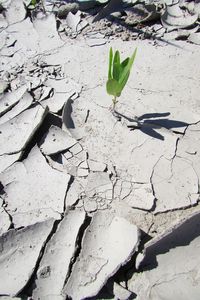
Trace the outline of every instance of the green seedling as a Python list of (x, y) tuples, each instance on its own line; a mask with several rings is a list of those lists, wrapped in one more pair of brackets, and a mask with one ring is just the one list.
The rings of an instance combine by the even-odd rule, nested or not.
[(31, 0), (29, 4), (27, 5), (34, 8), (35, 8), (37, 4), (37, 0)]
[(38, 6), (41, 5), (44, 12), (45, 13), (46, 13), (45, 9), (44, 0), (31, 0), (28, 5), (28, 7), (27, 5), (28, 9), (33, 10)]
[(115, 106), (118, 101), (117, 102), (117, 97), (120, 97), (121, 93), (127, 82), (129, 77), (132, 66), (136, 56), (137, 48), (135, 50), (132, 56), (131, 57), (127, 57), (124, 61), (120, 62), (120, 54), (118, 50), (115, 53), (113, 58), (113, 51), (111, 46), (109, 53), (109, 62), (108, 75), (108, 79), (106, 85), (106, 89), (108, 94), (113, 96), (114, 98), (112, 99), (113, 103), (113, 108), (115, 108)]

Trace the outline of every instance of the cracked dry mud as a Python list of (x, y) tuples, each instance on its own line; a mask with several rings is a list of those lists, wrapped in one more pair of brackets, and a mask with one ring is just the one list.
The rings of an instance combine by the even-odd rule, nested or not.
[[(0, 227), (0, 300), (18, 299), (41, 300), (123, 299), (154, 300), (189, 299), (198, 300), (200, 293), (200, 263), (199, 259), (200, 231), (199, 185), (200, 173), (200, 87), (199, 59), (200, 53), (198, 46), (181, 41), (162, 45), (146, 40), (123, 42), (119, 39), (93, 38), (80, 35), (74, 40), (58, 34), (55, 14), (41, 15), (33, 20), (27, 15), (22, 0), (11, 0), (5, 15), (1, 13), (0, 26)], [(111, 99), (106, 93), (108, 51), (110, 46), (121, 51), (123, 56), (129, 56), (137, 45), (138, 51), (134, 68), (127, 85), (116, 106), (116, 115), (112, 113)], [(137, 116), (140, 126), (135, 128), (134, 116)]]

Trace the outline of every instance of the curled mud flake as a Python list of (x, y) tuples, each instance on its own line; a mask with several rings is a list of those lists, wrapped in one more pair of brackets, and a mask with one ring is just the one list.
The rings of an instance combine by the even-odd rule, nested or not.
[(27, 90), (27, 86), (25, 85), (22, 86), (16, 90), (12, 92), (8, 92), (3, 95), (0, 99), (0, 116), (1, 116), (7, 112), (10, 109), (18, 103), (23, 96)]
[(0, 157), (0, 173), (7, 169), (9, 167), (15, 162), (20, 159), (20, 158), (22, 154), (22, 152), (19, 152), (15, 154), (10, 154), (6, 155), (8, 154), (2, 155)]
[[(108, 211), (100, 212), (95, 213), (89, 226), (86, 230), (84, 235), (80, 254), (73, 267), (72, 272), (63, 290), (63, 295), (67, 295), (74, 299), (81, 300), (81, 299), (96, 296), (99, 291), (111, 276), (116, 273), (117, 270), (129, 260), (137, 247), (139, 243), (139, 232), (136, 226), (132, 225), (124, 219), (116, 216)], [(113, 255), (113, 249), (115, 249), (115, 255)]]
[(44, 17), (44, 18), (34, 20), (33, 25), (39, 36), (39, 42), (40, 52), (46, 52), (54, 50), (52, 49), (56, 49), (59, 47), (63, 46), (64, 43), (63, 43), (58, 34), (56, 26), (56, 20), (54, 14), (49, 14), (49, 15)]
[(42, 257), (37, 274), (37, 278), (35, 282), (35, 287), (33, 293), (33, 299), (45, 299), (53, 295), (61, 295), (63, 287), (67, 278), (70, 273), (71, 268), (76, 254), (77, 248), (79, 247), (78, 243), (79, 235), (81, 235), (81, 229), (85, 221), (85, 213), (77, 210), (75, 211), (68, 211), (65, 215), (63, 219), (59, 224), (56, 231), (53, 235), (51, 239), (48, 243)]
[(170, 5), (166, 5), (165, 11), (161, 18), (162, 25), (169, 30), (172, 29), (170, 30), (181, 28), (186, 28), (192, 25), (196, 22), (198, 18), (198, 14), (192, 13), (191, 13), (187, 10), (180, 9), (179, 2), (178, 0), (175, 4)]
[(42, 140), (42, 143), (40, 147), (42, 151), (45, 155), (50, 155), (55, 154), (61, 152), (70, 148), (77, 143), (77, 141), (69, 135), (69, 134), (58, 127), (52, 125), (48, 131), (45, 135)]
[[(34, 107), (26, 110), (12, 119), (7, 121), (7, 122), (0, 125), (0, 130), (3, 132), (0, 136), (0, 145), (1, 143), (0, 155), (7, 154), (14, 154), (24, 150), (27, 144), (30, 140), (43, 121), (45, 116), (47, 112), (47, 108), (43, 109), (40, 105)], [(15, 134), (12, 133), (14, 129)]]
[(200, 222), (199, 216), (199, 212), (196, 213), (186, 218), (186, 220), (169, 229), (156, 238), (147, 243), (144, 250), (144, 255), (140, 256), (140, 262), (137, 276), (133, 276), (128, 282), (129, 290), (136, 294), (137, 294), (138, 299), (148, 299), (146, 300), (161, 299), (164, 294), (166, 300), (177, 299), (181, 299), (182, 295), (187, 298), (198, 299), (200, 291), (199, 278), (199, 270), (200, 260), (198, 255), (200, 238), (199, 233)]
[(0, 124), (2, 124), (14, 118), (21, 113), (30, 107), (33, 101), (33, 99), (31, 95), (27, 92), (21, 97), (21, 98), (17, 104), (10, 110), (0, 118)]
[(3, 172), (0, 176), (0, 180), (4, 188), (4, 193), (2, 197), (8, 204), (7, 209), (12, 216), (13, 224), (18, 227), (29, 225), (39, 221), (43, 221), (51, 217), (58, 219), (60, 219), (60, 215), (63, 211), (64, 205), (64, 201), (68, 183), (70, 179), (69, 175), (58, 171), (50, 167), (37, 147), (34, 147), (26, 159), (21, 162), (17, 162)]
[(4, 207), (2, 207), (3, 203), (3, 201), (1, 199), (0, 197), (0, 203), (2, 202), (0, 209), (0, 236), (8, 230), (11, 224), (11, 222), (9, 214), (5, 211)]
[(10, 230), (0, 237), (0, 244), (3, 249), (0, 254), (0, 286), (1, 294), (16, 296), (24, 287), (28, 282), (34, 270), (42, 249), (52, 229), (54, 221), (55, 220), (51, 219), (41, 223), (36, 223), (32, 225), (19, 230), (12, 229)]
[(68, 27), (70, 27), (73, 32), (77, 32), (78, 30), (78, 24), (80, 23), (81, 19), (80, 13), (78, 12), (75, 14), (74, 14), (71, 12), (69, 12), (66, 19), (66, 23)]
[(23, 0), (12, 0), (10, 3), (10, 4), (6, 10), (6, 18), (9, 24), (11, 24), (19, 22), (25, 19), (26, 15), (26, 10), (24, 5)]
[(105, 163), (92, 160), (89, 159), (88, 162), (89, 167), (90, 171), (97, 172), (104, 172), (106, 168), (106, 164)]
[(70, 207), (71, 206), (75, 205), (82, 197), (83, 195), (83, 199), (85, 197), (84, 190), (84, 182), (78, 180), (78, 178), (75, 178), (74, 181), (70, 182), (69, 185), (65, 200), (65, 205)]
[(188, 207), (192, 205), (197, 202), (199, 197), (198, 190), (198, 178), (196, 173), (193, 168), (191, 163), (181, 158), (176, 157), (172, 160), (174, 161), (168, 160), (163, 157), (159, 160), (154, 169), (152, 177), (152, 183), (154, 188), (155, 194), (156, 200), (157, 198), (155, 212), (160, 212), (177, 209)]
[(95, 212), (98, 208), (98, 204), (96, 199), (94, 198), (84, 198), (83, 201), (83, 203), (85, 211), (90, 213)]

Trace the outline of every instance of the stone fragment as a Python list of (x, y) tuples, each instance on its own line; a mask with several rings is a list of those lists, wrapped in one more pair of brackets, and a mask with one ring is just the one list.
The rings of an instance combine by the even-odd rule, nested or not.
[(149, 4), (145, 3), (147, 4), (138, 3), (140, 4), (135, 4), (134, 6), (129, 8), (126, 10), (125, 11), (126, 14), (125, 23), (130, 26), (131, 25), (135, 25), (140, 23), (144, 23), (150, 21), (155, 21), (159, 19), (160, 15), (159, 13), (158, 15), (158, 11), (155, 4), (151, 3)]
[(87, 177), (89, 173), (88, 169), (82, 168), (78, 168), (77, 172), (77, 176), (80, 177)]
[(8, 83), (6, 81), (0, 80), (0, 95), (4, 93), (4, 92), (7, 88), (8, 87)]
[(106, 44), (107, 42), (107, 40), (103, 34), (99, 32), (95, 33), (97, 32), (91, 32), (93, 33), (88, 33), (87, 36), (86, 42), (88, 46), (92, 47), (96, 46), (100, 46)]
[(90, 171), (97, 172), (104, 172), (106, 168), (106, 164), (104, 163), (92, 160), (89, 159), (88, 162), (89, 167)]
[(14, 164), (0, 175), (0, 180), (4, 188), (4, 193), (1, 198), (7, 203), (6, 209), (12, 217), (16, 227), (25, 226), (32, 224), (39, 221), (43, 221), (51, 217), (59, 219), (64, 207), (64, 200), (70, 176), (66, 174), (53, 169), (49, 166), (45, 159), (37, 147), (35, 146), (25, 160)]
[(171, 5), (166, 5), (164, 14), (161, 17), (161, 21), (163, 26), (169, 30), (171, 30), (179, 28), (186, 28), (192, 25), (196, 22), (198, 18), (198, 14), (192, 14), (186, 10), (187, 11), (182, 10), (179, 5), (179, 1), (177, 1)]
[(69, 78), (62, 78), (60, 79), (48, 79), (45, 84), (50, 87), (53, 88), (55, 92), (59, 94), (66, 93), (79, 92), (77, 93), (81, 92), (81, 88), (82, 88), (80, 84), (75, 82), (75, 81)]
[(69, 98), (75, 93), (73, 92), (71, 93), (53, 93), (55, 94), (51, 97), (47, 99), (45, 99), (41, 101), (41, 105), (45, 107), (46, 106), (48, 106), (50, 111), (54, 113), (58, 113), (63, 107), (65, 103), (68, 99)]
[(0, 125), (0, 145), (1, 143), (0, 155), (7, 154), (14, 154), (18, 152), (23, 151), (25, 147), (28, 142), (32, 137), (41, 124), (47, 112), (47, 108), (45, 109), (40, 106), (41, 105), (36, 105), (36, 106), (25, 111), (5, 123)]
[(69, 206), (69, 207), (75, 204), (80, 198), (82, 193), (84, 193), (84, 187), (81, 183), (76, 177), (73, 182), (71, 184), (68, 191), (65, 199), (65, 203), (66, 207)]
[(80, 177), (87, 177), (89, 173), (88, 165), (86, 157), (83, 158), (84, 154), (85, 156), (87, 155), (85, 151), (82, 151), (81, 153), (77, 155), (78, 159), (80, 155), (83, 159), (86, 159), (82, 161), (82, 159), (80, 159), (81, 162), (79, 163), (77, 171), (77, 176)]
[(57, 48), (63, 46), (64, 43), (63, 43), (58, 34), (56, 26), (56, 21), (55, 16), (54, 14), (50, 14), (41, 19), (35, 19), (33, 23), (34, 27), (36, 30), (39, 36), (39, 42), (40, 52), (47, 52)]
[(75, 14), (74, 14), (71, 12), (69, 12), (66, 18), (66, 24), (70, 27), (73, 32), (76, 32), (77, 31), (77, 27), (79, 23), (81, 20), (81, 18), (79, 12), (78, 12)]
[(62, 123), (63, 121), (62, 129), (66, 131), (69, 131), (74, 138), (78, 140), (83, 138), (84, 133), (84, 129), (80, 127), (77, 128), (77, 126), (74, 122), (73, 117), (73, 102), (72, 98), (68, 98), (64, 105), (62, 115)]
[(52, 229), (54, 221), (52, 218), (46, 221), (41, 223), (37, 223), (19, 230), (12, 229), (7, 232), (0, 237), (0, 291), (2, 295), (6, 295), (13, 296), (17, 295), (24, 287), (28, 282), (32, 274), (35, 269), (39, 256), (44, 245)]
[(114, 281), (113, 289), (113, 293), (115, 297), (115, 300), (119, 300), (118, 299), (122, 300), (126, 300), (131, 299), (132, 294), (133, 293), (123, 287), (119, 284), (115, 282)]
[(187, 161), (176, 156), (172, 161), (162, 157), (158, 162), (154, 168), (152, 178), (152, 182), (155, 194), (155, 198), (157, 199), (155, 212), (160, 212), (182, 208), (188, 207), (193, 205), (197, 203), (199, 197), (198, 188), (198, 178), (196, 173), (191, 164)]
[(42, 151), (45, 155), (50, 155), (58, 153), (68, 149), (77, 143), (77, 141), (66, 132), (61, 129), (58, 127), (52, 125), (48, 131), (43, 138), (42, 143), (40, 147)]
[(200, 275), (199, 271), (200, 263), (199, 251), (200, 235), (200, 215), (199, 212), (191, 216), (181, 224), (172, 228), (159, 237), (152, 240), (146, 245), (143, 259), (140, 264), (139, 272), (132, 277), (128, 282), (128, 287), (133, 293), (137, 295), (136, 299), (156, 300), (165, 299), (163, 300), (180, 299), (191, 299), (198, 300), (200, 293)]
[(74, 96), (77, 95), (81, 92), (82, 86), (74, 81), (67, 78), (57, 80), (49, 79), (45, 83), (50, 87), (54, 89), (54, 93), (53, 96), (47, 99), (41, 101), (42, 106), (43, 105), (48, 105), (49, 109), (53, 112), (56, 113), (62, 109), (65, 103), (66, 102)]
[[(31, 22), (30, 18), (27, 18), (21, 22), (14, 24), (10, 25), (6, 30), (11, 38), (15, 40), (16, 40), (16, 42), (13, 49), (17, 52), (16, 53), (12, 58), (11, 56), (11, 64), (12, 64), (17, 67), (18, 65), (22, 65), (27, 62), (27, 58), (33, 57), (33, 56), (38, 54), (39, 48), (39, 37), (37, 32), (34, 27), (32, 22)], [(8, 72), (10, 69), (9, 67)]]
[(80, 143), (77, 143), (71, 147), (70, 150), (70, 151), (73, 155), (74, 156), (78, 155), (79, 153), (83, 151), (83, 149)]
[(5, 114), (4, 115), (0, 117), (0, 124), (2, 124), (12, 119), (30, 107), (33, 101), (33, 100), (32, 96), (28, 93), (26, 92), (15, 106)]
[(77, 240), (80, 229), (84, 222), (85, 218), (85, 213), (78, 211), (69, 211), (59, 225), (55, 233), (51, 239), (48, 243), (39, 266), (37, 274), (37, 278), (35, 282), (36, 286), (33, 292), (33, 297), (35, 300), (40, 299), (59, 299), (66, 279), (69, 273), (71, 262), (74, 257), (77, 247)]
[[(43, 86), (41, 91), (41, 95), (39, 99), (37, 99), (41, 102), (42, 100), (49, 99), (51, 96), (52, 92), (52, 88), (48, 86)], [(35, 85), (35, 87), (39, 86), (40, 84), (40, 82), (37, 86), (37, 82)], [(32, 88), (34, 88), (33, 86)]]
[[(101, 19), (106, 17), (112, 13), (116, 11), (118, 11), (122, 9), (123, 1), (124, 0), (112, 0), (107, 4), (109, 5), (107, 5), (101, 9), (99, 13), (97, 14), (93, 20), (93, 22), (95, 22), (101, 20)], [(98, 2), (105, 3), (109, 1), (103, 0), (102, 0)]]
[(77, 32), (81, 32), (84, 28), (88, 26), (89, 24), (87, 20), (83, 19), (84, 20), (81, 20), (77, 26)]
[[(48, 156), (48, 160), (51, 166), (56, 169), (60, 171), (65, 172), (75, 177), (77, 176), (80, 177), (85, 177), (88, 175), (89, 171), (87, 161), (87, 152), (83, 150), (80, 144), (75, 139), (71, 138), (71, 139), (75, 141), (75, 144), (65, 152), (63, 153), (57, 154), (53, 156)], [(70, 137), (68, 132), (63, 131), (63, 133)], [(51, 144), (49, 148), (53, 149), (52, 145)]]
[(1, 155), (0, 158), (0, 173), (4, 171), (4, 170), (10, 166), (20, 158), (21, 154), (21, 152), (14, 154), (9, 154)]
[[(73, 299), (79, 300), (95, 296), (100, 290), (111, 276), (115, 274), (118, 269), (123, 265), (127, 263), (136, 249), (139, 243), (139, 232), (137, 227), (131, 224), (124, 219), (116, 216), (108, 211), (106, 212), (97, 212), (93, 217), (91, 223), (85, 232), (82, 243), (81, 252), (73, 267), (72, 272), (64, 288), (63, 293)], [(115, 251), (113, 256), (113, 250)]]
[(58, 9), (57, 13), (58, 17), (62, 19), (62, 18), (66, 18), (69, 12), (73, 13), (73, 14), (77, 12), (79, 8), (79, 7), (78, 3), (65, 3), (67, 4), (62, 4)]
[(8, 230), (11, 224), (11, 222), (9, 216), (6, 212), (2, 206), (3, 202), (1, 198), (0, 199), (0, 236)]
[(69, 151), (67, 151), (61, 155), (67, 160), (73, 157), (73, 154)]
[[(88, 165), (86, 160), (82, 161), (79, 165), (79, 168), (84, 169), (88, 169)], [(84, 151), (83, 152), (84, 154)]]
[(83, 199), (83, 204), (85, 211), (90, 213), (95, 212), (98, 208), (98, 204), (97, 199), (93, 198), (87, 198), (87, 197)]
[(91, 207), (92, 207), (92, 212), (96, 205), (98, 209), (104, 209), (108, 208), (111, 203), (113, 199), (113, 184), (110, 179), (108, 173), (102, 172), (96, 172), (94, 173), (89, 173), (88, 177), (86, 178), (87, 182), (85, 188), (85, 194), (86, 198), (84, 200), (84, 206), (86, 210), (87, 211), (91, 211)]
[(85, 191), (88, 197), (93, 197), (94, 195), (98, 195), (104, 197), (109, 194), (107, 192), (109, 191), (110, 196), (109, 199), (112, 199), (112, 194), (113, 186), (108, 173), (104, 172), (97, 172), (95, 173), (90, 173), (87, 179), (87, 185), (85, 189)]
[(189, 38), (187, 39), (190, 40), (190, 36), (192, 37), (199, 29), (199, 25), (195, 25), (197, 26), (194, 26), (190, 29), (182, 29), (166, 32), (163, 36), (164, 39), (167, 40), (171, 40), (175, 39), (177, 40)]
[(16, 90), (11, 92), (7, 92), (7, 93), (1, 96), (0, 101), (0, 117), (18, 103), (23, 96), (27, 90), (27, 86), (25, 85), (23, 85)]
[(9, 24), (11, 24), (19, 22), (25, 19), (26, 15), (26, 10), (24, 5), (23, 0), (12, 0), (10, 3), (10, 4), (6, 10), (6, 18)]
[(125, 202), (132, 207), (135, 208), (141, 209), (148, 210), (152, 209), (155, 199), (151, 185), (152, 184), (139, 184), (134, 182), (122, 180), (118, 180), (115, 186), (114, 187), (114, 193), (115, 197), (119, 199), (120, 201)]

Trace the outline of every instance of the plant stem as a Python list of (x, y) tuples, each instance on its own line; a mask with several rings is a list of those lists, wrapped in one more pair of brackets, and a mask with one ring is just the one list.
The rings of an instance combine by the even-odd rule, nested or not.
[(118, 101), (117, 102), (117, 97), (115, 95), (113, 99), (112, 98), (113, 104), (113, 110), (115, 110), (115, 105), (116, 105)]
[(45, 3), (44, 5), (44, 0), (41, 0), (41, 4), (44, 14), (46, 14)]

